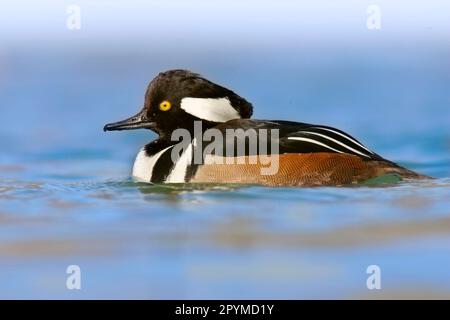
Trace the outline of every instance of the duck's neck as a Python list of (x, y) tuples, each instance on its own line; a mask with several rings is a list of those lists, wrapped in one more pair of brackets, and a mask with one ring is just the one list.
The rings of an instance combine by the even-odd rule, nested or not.
[[(146, 145), (145, 149), (147, 156), (152, 156), (164, 149), (168, 147), (176, 144), (180, 142), (179, 140), (171, 141), (172, 134), (166, 134), (160, 131), (159, 137)], [(215, 127), (218, 123), (211, 122), (205, 121), (201, 121), (201, 122), (197, 120), (196, 122), (192, 121), (192, 125), (188, 125), (180, 129), (186, 130), (187, 137), (191, 137), (191, 140), (197, 137), (202, 137), (205, 132), (209, 129)]]
[(160, 151), (176, 143), (174, 142), (163, 138), (159, 138), (155, 140), (154, 140), (147, 144), (144, 148), (147, 156), (151, 157)]

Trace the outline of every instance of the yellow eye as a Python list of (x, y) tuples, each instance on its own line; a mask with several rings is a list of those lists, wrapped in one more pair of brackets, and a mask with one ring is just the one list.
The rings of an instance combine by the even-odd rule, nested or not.
[(171, 109), (171, 103), (169, 101), (165, 100), (166, 101), (161, 102), (159, 106), (159, 109), (162, 111), (167, 111)]

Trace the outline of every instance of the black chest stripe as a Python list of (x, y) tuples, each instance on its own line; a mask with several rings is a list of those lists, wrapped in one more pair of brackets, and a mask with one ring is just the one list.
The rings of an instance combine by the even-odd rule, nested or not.
[(169, 175), (174, 167), (174, 163), (172, 161), (171, 156), (172, 148), (174, 147), (170, 147), (165, 151), (163, 153), (158, 159), (155, 164), (150, 170), (152, 170), (151, 181), (151, 182), (156, 183), (163, 183)]

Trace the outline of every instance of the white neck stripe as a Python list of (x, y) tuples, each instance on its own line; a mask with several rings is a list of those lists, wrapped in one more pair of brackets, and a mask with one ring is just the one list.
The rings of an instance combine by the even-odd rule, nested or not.
[(185, 150), (176, 162), (168, 177), (166, 178), (165, 183), (184, 183), (186, 178), (187, 169), (191, 165), (192, 161), (193, 152), (193, 148), (196, 144), (196, 139), (194, 139)]

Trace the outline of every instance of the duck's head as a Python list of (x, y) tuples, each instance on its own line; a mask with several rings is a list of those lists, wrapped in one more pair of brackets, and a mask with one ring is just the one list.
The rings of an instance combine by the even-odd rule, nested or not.
[(104, 127), (104, 131), (128, 130), (144, 128), (152, 130), (162, 137), (170, 137), (173, 130), (180, 128), (192, 130), (194, 126), (194, 121), (202, 121), (202, 129), (207, 129), (216, 125), (233, 119), (248, 118), (252, 115), (252, 105), (244, 99), (233, 92), (204, 78), (199, 75), (186, 70), (172, 70), (161, 73), (151, 81), (146, 92), (144, 106), (138, 114), (125, 120), (108, 124)]

